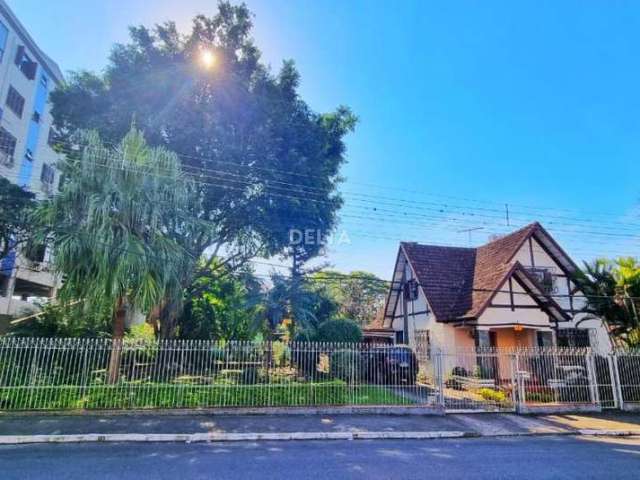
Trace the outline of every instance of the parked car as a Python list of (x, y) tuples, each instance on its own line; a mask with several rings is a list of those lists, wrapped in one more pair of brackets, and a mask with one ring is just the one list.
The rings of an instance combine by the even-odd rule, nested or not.
[(414, 385), (415, 383), (418, 371), (418, 364), (416, 356), (411, 348), (404, 346), (375, 346), (368, 350), (362, 352), (363, 359), (362, 364), (362, 376), (369, 382), (382, 385)]

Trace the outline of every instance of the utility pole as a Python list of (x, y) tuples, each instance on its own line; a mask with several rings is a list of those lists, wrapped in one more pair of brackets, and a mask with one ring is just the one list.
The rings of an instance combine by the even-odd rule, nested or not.
[(505, 207), (506, 221), (506, 225), (509, 226), (510, 226), (509, 209), (508, 205), (509, 204), (505, 203)]

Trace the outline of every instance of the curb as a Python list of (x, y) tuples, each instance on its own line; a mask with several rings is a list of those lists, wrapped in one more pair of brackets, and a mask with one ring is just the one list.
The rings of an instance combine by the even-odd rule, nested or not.
[(606, 430), (584, 429), (580, 429), (576, 432), (580, 435), (587, 436), (640, 436), (640, 430)]
[(407, 439), (420, 440), (435, 439), (515, 437), (536, 436), (640, 436), (640, 430), (600, 430), (583, 429), (572, 431), (550, 432), (535, 432), (491, 433), (483, 434), (471, 431), (393, 432), (386, 431), (376, 432), (302, 432), (280, 433), (273, 432), (255, 433), (204, 433), (182, 434), (137, 434), (133, 433), (121, 434), (20, 435), (0, 435), (0, 445), (9, 445), (43, 443), (97, 443), (120, 442), (171, 442), (192, 443), (278, 441), (327, 440), (394, 440)]
[(109, 442), (180, 442), (191, 443), (214, 442), (265, 441), (327, 440), (364, 440), (387, 439), (437, 439), (475, 437), (481, 436), (475, 432), (453, 431), (419, 432), (385, 432), (302, 432), (280, 433), (269, 432), (261, 433), (205, 433), (183, 434), (137, 434), (133, 433), (121, 434), (24, 435), (0, 435), (0, 445), (7, 445), (41, 443), (76, 443)]
[(409, 415), (420, 416), (445, 416), (445, 409), (440, 406), (334, 406), (332, 407), (223, 407), (187, 409), (189, 408), (164, 409), (98, 410), (85, 410), (81, 409), (73, 410), (30, 410), (0, 411), (0, 419), (5, 416), (10, 417), (20, 416), (25, 417), (46, 415), (51, 416), (81, 416), (92, 415), (127, 416), (134, 415), (138, 416), (151, 415), (174, 416), (192, 416), (196, 415), (219, 416), (239, 416), (300, 415), (304, 416), (315, 415), (366, 415), (405, 416)]

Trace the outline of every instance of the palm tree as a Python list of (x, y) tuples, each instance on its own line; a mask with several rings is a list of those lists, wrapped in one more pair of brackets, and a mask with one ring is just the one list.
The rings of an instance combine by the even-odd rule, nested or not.
[(111, 309), (113, 342), (108, 371), (108, 382), (117, 382), (120, 362), (120, 344), (125, 332), (125, 316), (128, 308), (146, 312), (170, 298), (181, 295), (180, 285), (186, 271), (193, 268), (195, 260), (170, 233), (189, 219), (183, 219), (184, 212), (188, 212), (193, 190), (183, 177), (177, 156), (163, 148), (152, 148), (147, 145), (141, 132), (133, 128), (118, 145), (112, 148), (103, 144), (96, 132), (82, 133), (78, 141), (82, 146), (78, 154), (68, 156), (61, 167), (68, 180), (59, 194), (39, 208), (36, 218), (52, 239), (54, 267), (65, 278), (60, 293), (61, 300), (82, 299), (92, 305), (106, 305)]
[(640, 342), (640, 321), (638, 299), (640, 295), (640, 269), (635, 259), (621, 258), (615, 261), (600, 259), (595, 261), (591, 264), (585, 263), (584, 270), (578, 273), (576, 280), (581, 287), (587, 299), (584, 311), (590, 314), (587, 318), (598, 318), (603, 320), (608, 327), (610, 334), (627, 346), (637, 346)]

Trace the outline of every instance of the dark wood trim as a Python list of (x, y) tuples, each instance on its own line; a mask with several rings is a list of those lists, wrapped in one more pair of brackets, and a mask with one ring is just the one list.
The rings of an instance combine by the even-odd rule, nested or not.
[[(556, 262), (562, 272), (564, 272), (565, 276), (569, 276), (572, 274), (562, 264), (557, 257), (558, 256), (554, 254), (543, 244), (545, 243), (537, 239), (536, 240), (537, 242), (543, 250), (550, 258)], [(573, 263), (573, 261), (555, 241), (548, 233), (546, 233), (559, 250), (564, 254), (566, 258), (568, 258), (570, 263)]]
[(403, 335), (403, 341), (408, 343), (409, 326), (408, 313), (408, 302), (405, 294), (406, 292), (407, 274), (406, 276), (407, 265), (405, 261), (402, 273), (402, 279), (401, 283), (402, 287), (402, 291), (400, 294), (402, 297), (403, 319), (403, 329), (402, 327)]
[(513, 310), (511, 311), (515, 311), (515, 309), (534, 309), (543, 310), (541, 306), (537, 305), (519, 305), (499, 304), (490, 304), (488, 308), (507, 308)]
[[(525, 282), (516, 276), (515, 279), (518, 283), (530, 296), (539, 306), (543, 307), (543, 310), (549, 309), (550, 306), (554, 307), (555, 309), (564, 314), (564, 309), (550, 296), (546, 294), (542, 291), (539, 294), (532, 291), (529, 287)], [(529, 279), (533, 284), (537, 286), (536, 279), (531, 276), (523, 266), (520, 271), (524, 277)], [(545, 297), (547, 300), (547, 303), (541, 302), (540, 297)], [(562, 321), (566, 321), (570, 320), (570, 316), (566, 316), (566, 318)], [(550, 314), (550, 310), (547, 310), (547, 313)]]
[[(429, 310), (424, 310), (413, 313), (408, 313), (408, 316), (416, 316), (424, 314), (429, 314), (432, 312)], [(401, 314), (402, 315), (395, 315), (394, 314), (393, 319), (403, 318), (405, 316)]]
[(515, 310), (514, 303), (514, 297), (512, 281), (512, 277), (509, 277), (508, 281), (509, 287), (510, 302), (511, 310), (513, 311)]
[(505, 324), (501, 323), (493, 324), (489, 324), (483, 323), (474, 325), (476, 328), (483, 327), (498, 327), (511, 328), (516, 325), (525, 327), (540, 328), (548, 328), (552, 329), (553, 327), (549, 321), (549, 325), (528, 324), (526, 323), (517, 323), (507, 323)]
[(532, 238), (531, 234), (528, 239), (529, 250), (530, 256), (531, 266), (534, 267), (535, 267), (535, 259), (533, 251)]
[(392, 278), (388, 295), (385, 301), (383, 321), (383, 327), (385, 318), (391, 318), (393, 323), (393, 320), (397, 307), (398, 300), (401, 293), (402, 287), (400, 287), (400, 292), (396, 298), (393, 309), (390, 316), (388, 314), (389, 300), (391, 296), (394, 291), (395, 277), (401, 255), (405, 255), (402, 249), (402, 244), (400, 244), (396, 258)]

